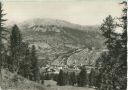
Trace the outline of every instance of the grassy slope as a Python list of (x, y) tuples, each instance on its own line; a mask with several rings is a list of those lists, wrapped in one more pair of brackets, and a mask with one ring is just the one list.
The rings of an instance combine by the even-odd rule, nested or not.
[(2, 82), (2, 86), (1, 84), (2, 90), (10, 90), (8, 89), (13, 90), (44, 90), (44, 86), (43, 86), (40, 84), (36, 83), (32, 81), (30, 81), (18, 75), (16, 75), (6, 70), (2, 70), (2, 79), (3, 77)]
[(45, 80), (44, 85), (48, 86), (47, 87), (46, 90), (94, 90), (96, 89), (86, 87), (82, 87), (70, 86), (57, 86), (55, 81), (49, 80)]
[(58, 86), (54, 87), (50, 87), (45, 90), (96, 90), (94, 89), (83, 87), (79, 87), (67, 86)]

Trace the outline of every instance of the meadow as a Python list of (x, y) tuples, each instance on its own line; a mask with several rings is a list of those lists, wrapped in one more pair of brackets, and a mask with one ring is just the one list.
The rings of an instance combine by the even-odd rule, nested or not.
[(86, 87), (82, 87), (72, 86), (57, 86), (55, 81), (51, 80), (45, 80), (44, 83), (45, 87), (46, 85), (45, 90), (94, 90), (96, 89)]

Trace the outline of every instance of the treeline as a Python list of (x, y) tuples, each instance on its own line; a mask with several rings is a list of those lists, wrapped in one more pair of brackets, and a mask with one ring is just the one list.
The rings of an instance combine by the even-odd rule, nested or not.
[(77, 82), (77, 78), (75, 72), (72, 72), (68, 73), (70, 72), (65, 72), (62, 70), (60, 70), (59, 74), (56, 81), (57, 81), (57, 85), (61, 86), (68, 85), (73, 85), (74, 86)]
[[(23, 41), (21, 33), (19, 27), (16, 25), (15, 25), (11, 28), (11, 32), (5, 28), (4, 22), (7, 20), (3, 19), (3, 16), (7, 14), (4, 14), (3, 15), (3, 11), (1, 1), (0, 4), (0, 77), (1, 75), (0, 79), (0, 83), (2, 79), (1, 69), (3, 69), (3, 68), (8, 70), (16, 75), (20, 75), (30, 80), (38, 82), (40, 79), (39, 67), (38, 63), (38, 59), (36, 53), (36, 49), (34, 45), (33, 44), (30, 48), (29, 45), (29, 44)], [(8, 43), (3, 43), (6, 41)]]
[(85, 67), (83, 66), (82, 65), (80, 72), (79, 71), (75, 72), (77, 71), (72, 71), (68, 72), (70, 71), (60, 70), (59, 74), (49, 73), (44, 74), (40, 75), (43, 76), (43, 79), (48, 80), (53, 80), (57, 82), (57, 85), (62, 86), (68, 85), (82, 87), (86, 87), (87, 86), (92, 87), (96, 86), (96, 78), (95, 80), (96, 76), (95, 73), (96, 73), (94, 69), (92, 68), (90, 72), (91, 73), (87, 73), (87, 71)]
[(98, 68), (90, 68), (92, 69), (88, 72), (85, 66), (82, 66), (80, 69), (80, 71), (74, 71), (60, 70), (59, 74), (49, 73), (44, 73), (46, 74), (42, 73), (41, 75), (43, 80), (41, 81), (46, 80), (53, 80), (57, 82), (57, 85), (62, 86), (70, 85), (72, 86), (85, 87), (98, 88), (100, 86), (100, 82), (101, 78), (97, 69)]

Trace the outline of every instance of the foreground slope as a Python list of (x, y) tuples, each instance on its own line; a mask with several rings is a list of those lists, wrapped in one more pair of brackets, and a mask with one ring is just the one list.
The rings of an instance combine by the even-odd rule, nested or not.
[(1, 88), (3, 89), (1, 90), (10, 90), (8, 89), (13, 90), (44, 90), (44, 86), (40, 84), (36, 83), (32, 81), (30, 81), (18, 75), (12, 73), (7, 70), (3, 69), (2, 70), (2, 79), (3, 77), (2, 81), (0, 81), (1, 82), (2, 82)]

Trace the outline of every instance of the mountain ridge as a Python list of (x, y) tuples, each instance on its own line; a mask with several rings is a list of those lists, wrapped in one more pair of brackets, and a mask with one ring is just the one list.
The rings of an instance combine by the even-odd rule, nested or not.
[[(58, 58), (55, 57), (62, 54), (60, 53), (66, 53), (70, 58), (70, 53), (67, 53), (71, 50), (78, 49), (86, 49), (86, 48), (90, 49), (94, 48), (97, 49), (101, 49), (102, 47), (102, 40), (103, 42), (102, 36), (99, 30), (98, 26), (88, 26), (84, 27), (80, 25), (73, 24), (69, 22), (61, 20), (45, 19), (31, 19), (33, 20), (26, 21), (20, 24), (19, 26), (23, 36), (23, 40), (27, 42), (31, 45), (35, 45), (38, 53), (39, 58), (48, 61), (46, 62), (51, 62), (56, 59)], [(61, 61), (62, 60), (58, 59), (59, 60)], [(42, 62), (42, 60), (39, 61)]]
[[(77, 24), (67, 21), (58, 19), (44, 18), (36, 18), (32, 19), (26, 20), (20, 23), (19, 25), (22, 26), (23, 22), (24, 24), (25, 25), (30, 25), (30, 21), (31, 23), (32, 21), (32, 25), (38, 24), (39, 25), (45, 25), (43, 26), (48, 25), (56, 25), (60, 27), (68, 27), (72, 28), (72, 27), (84, 30), (85, 28), (95, 26), (96, 27), (100, 27), (97, 25), (83, 25)], [(28, 23), (29, 23), (29, 24), (28, 24)]]

